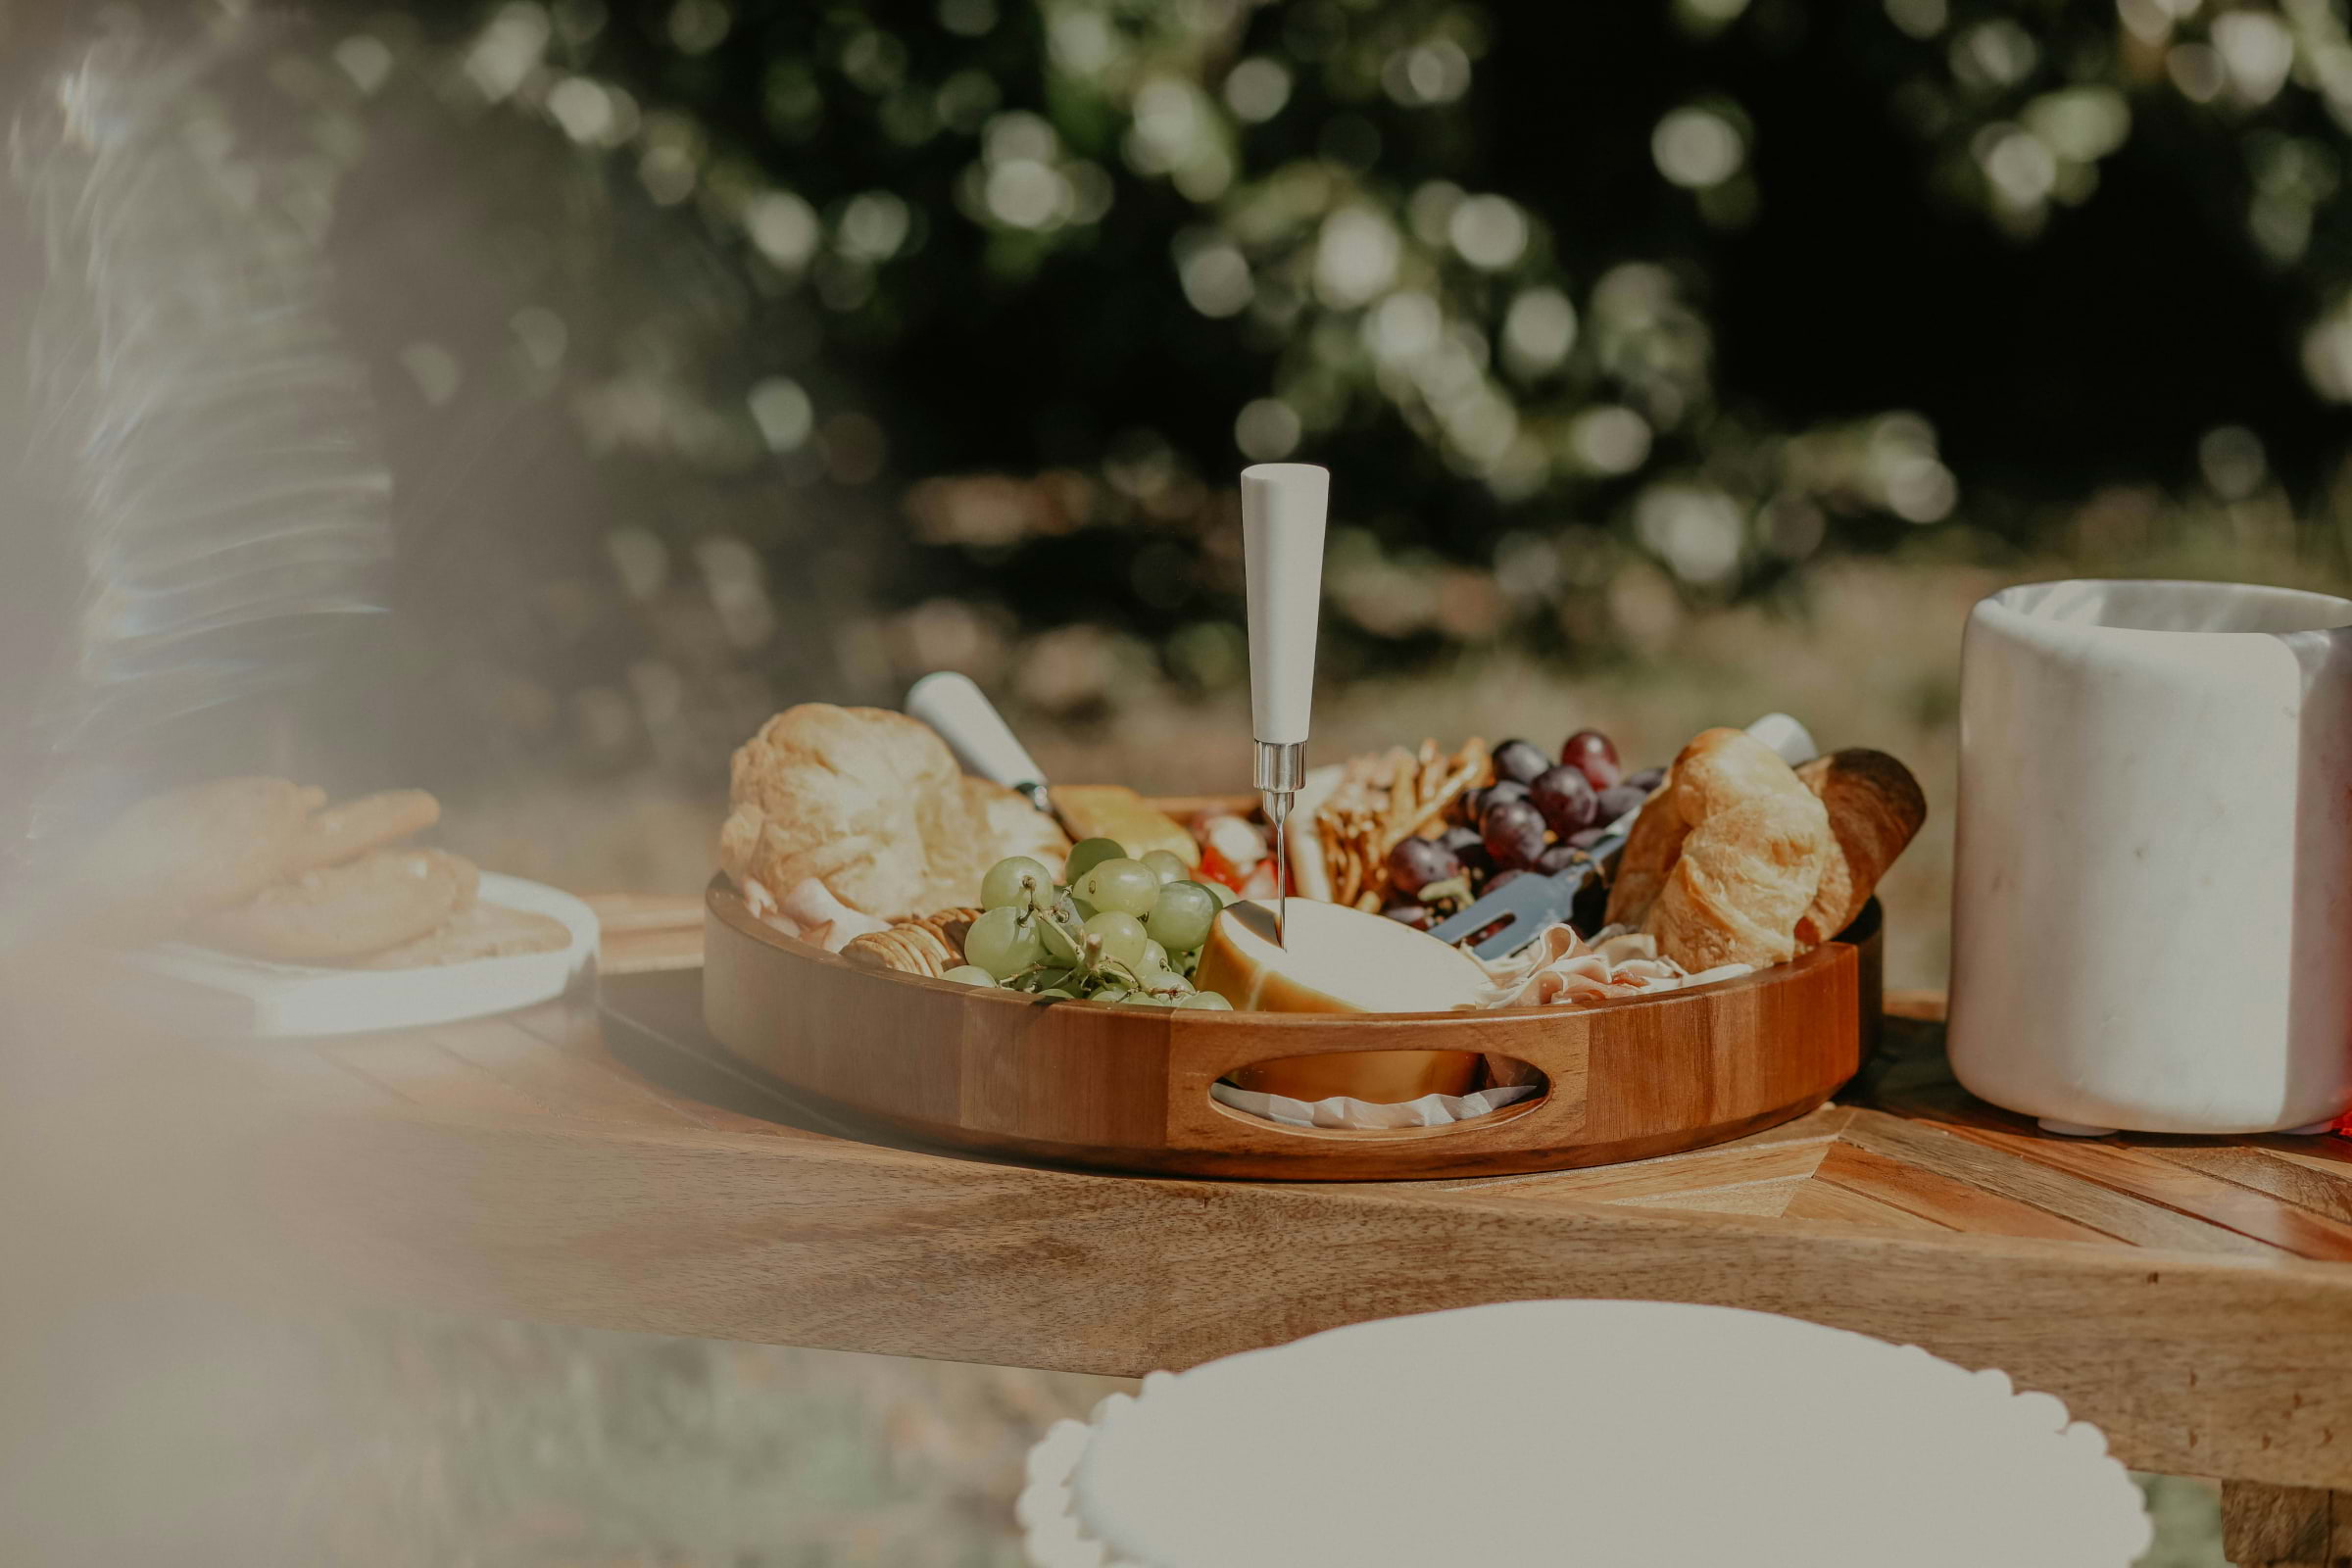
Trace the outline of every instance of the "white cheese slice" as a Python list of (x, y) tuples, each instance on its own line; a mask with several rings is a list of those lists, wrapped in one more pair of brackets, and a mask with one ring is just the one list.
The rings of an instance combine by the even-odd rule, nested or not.
[(1490, 982), (1482, 967), (1464, 952), (1384, 916), (1299, 897), (1289, 899), (1287, 944), (1271, 940), (1271, 915), (1239, 904), (1221, 912), (1205, 944), (1195, 981), (1200, 989), (1219, 992), (1238, 1010), (1296, 1012), (1429, 1012), (1476, 1004)]

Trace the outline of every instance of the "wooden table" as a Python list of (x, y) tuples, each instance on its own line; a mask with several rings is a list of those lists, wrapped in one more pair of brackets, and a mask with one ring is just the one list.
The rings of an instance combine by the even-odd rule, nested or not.
[(321, 1263), (369, 1295), (453, 1310), (644, 1331), (1126, 1375), (1181, 1366), (1361, 1319), (1511, 1298), (1590, 1295), (1709, 1302), (1778, 1311), (1924, 1348), (2059, 1396), (2135, 1468), (2222, 1478), (2234, 1562), (2339, 1563), (2352, 1556), (2352, 1143), (2333, 1138), (2054, 1138), (1964, 1095), (1943, 1066), (1939, 996), (1890, 997), (1887, 1045), (1844, 1098), (1800, 1121), (1707, 1151), (1596, 1170), (1469, 1181), (1304, 1187), (1112, 1177), (988, 1163), (855, 1140), (730, 1066), (699, 1031), (700, 901), (607, 898), (606, 1015), (584, 1000), (476, 1023), (237, 1054), (289, 1106), (280, 1152), (333, 1226), (318, 1238)]

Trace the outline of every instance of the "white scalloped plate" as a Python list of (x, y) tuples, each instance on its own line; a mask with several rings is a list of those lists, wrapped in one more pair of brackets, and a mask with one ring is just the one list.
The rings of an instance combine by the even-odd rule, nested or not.
[(1803, 1563), (1818, 1568), (2130, 1568), (2153, 1539), (2142, 1496), (2098, 1432), (2046, 1393), (2020, 1393), (1999, 1370), (1970, 1371), (1919, 1348), (1758, 1311), (1640, 1300), (1554, 1299), (1498, 1303), (1357, 1324), (1144, 1379), (1138, 1395), (1110, 1394), (1087, 1421), (1058, 1421), (1032, 1449), (1015, 1512), (1032, 1568), (1373, 1568), (1384, 1565)]
[(129, 962), (144, 973), (203, 994), (193, 1010), (175, 1012), (178, 1021), (220, 1031), (274, 1037), (331, 1035), (433, 1025), (503, 1012), (552, 1000), (590, 982), (600, 936), (599, 918), (585, 903), (571, 895), (536, 882), (486, 872), (479, 879), (479, 897), (485, 901), (550, 916), (566, 926), (572, 941), (563, 950), (403, 970), (361, 970), (273, 963), (226, 955), (179, 943), (166, 944), (129, 956)]

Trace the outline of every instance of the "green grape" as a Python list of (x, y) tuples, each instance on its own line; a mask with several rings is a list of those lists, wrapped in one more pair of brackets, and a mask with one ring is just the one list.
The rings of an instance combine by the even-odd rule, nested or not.
[(1232, 1010), (1230, 1003), (1221, 995), (1212, 991), (1200, 991), (1184, 998), (1175, 1004), (1178, 1007), (1191, 1009), (1211, 1010)]
[(1009, 906), (1024, 911), (1051, 903), (1054, 895), (1051, 873), (1043, 863), (1030, 857), (1016, 856), (997, 861), (985, 875), (981, 888), (981, 905), (984, 910)]
[(1083, 899), (1072, 897), (1067, 901), (1071, 910), (1071, 917), (1074, 923), (1082, 924), (1097, 912), (1097, 906)]
[(1039, 991), (1034, 994), (1043, 999), (1065, 1000), (1076, 1000), (1076, 993), (1056, 987)]
[(1136, 962), (1138, 970), (1147, 975), (1167, 975), (1172, 973), (1167, 952), (1160, 942), (1152, 940), (1146, 943), (1143, 953)]
[(1057, 965), (1073, 968), (1081, 958), (1080, 945), (1072, 933), (1084, 924), (1073, 912), (1066, 914), (1040, 915), (1036, 920), (1044, 959)]
[(1065, 876), (1067, 884), (1074, 887), (1087, 872), (1105, 860), (1126, 858), (1126, 850), (1115, 841), (1105, 838), (1091, 838), (1078, 842), (1067, 858)]
[(1142, 857), (1142, 862), (1153, 870), (1163, 885), (1189, 877), (1190, 869), (1181, 858), (1172, 852), (1164, 850), (1153, 850)]
[(965, 936), (965, 956), (969, 962), (985, 970), (999, 980), (1007, 979), (1041, 960), (1046, 955), (1040, 932), (1042, 922), (1034, 918), (1024, 919), (1021, 912), (1007, 906), (988, 910), (976, 919)]
[(1130, 994), (1126, 988), (1113, 985), (1104, 987), (1093, 993), (1087, 1000), (1108, 1004), (1117, 1004), (1123, 1002)]
[(988, 970), (972, 964), (964, 964), (947, 970), (943, 975), (944, 979), (969, 985), (991, 988), (997, 986), (997, 979)]
[(1120, 912), (1140, 919), (1151, 912), (1161, 892), (1161, 880), (1149, 866), (1138, 860), (1123, 858), (1102, 861), (1091, 868), (1073, 887), (1074, 897), (1093, 905), (1098, 910)]
[(1228, 906), (1239, 898), (1239, 894), (1225, 885), (1212, 879), (1197, 880), (1197, 884), (1207, 888), (1216, 900), (1219, 907)]
[(1145, 921), (1148, 932), (1170, 954), (1183, 954), (1199, 949), (1206, 940), (1220, 907), (1214, 894), (1198, 882), (1184, 881), (1170, 883), (1161, 889), (1156, 903)]
[(1141, 957), (1149, 942), (1143, 926), (1133, 915), (1113, 910), (1103, 910), (1091, 917), (1084, 926), (1088, 934), (1101, 939), (1101, 953), (1105, 958), (1133, 967)]
[(1178, 1004), (1173, 1000), (1143, 991), (1135, 991), (1123, 995), (1120, 999), (1121, 1005), (1144, 1007), (1148, 1006), (1166, 1007)]

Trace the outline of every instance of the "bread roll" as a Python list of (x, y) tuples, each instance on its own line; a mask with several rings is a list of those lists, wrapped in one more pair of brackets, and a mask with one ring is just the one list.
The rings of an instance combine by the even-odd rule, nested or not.
[(1835, 938), (1857, 917), (1879, 880), (1919, 830), (1926, 816), (1926, 802), (1916, 779), (1900, 761), (1877, 750), (1849, 749), (1813, 760), (1796, 769), (1797, 777), (1825, 804), (1833, 842), (1815, 899), (1795, 927), (1799, 953)]
[(1696, 736), (1677, 758), (1668, 780), (1642, 816), (1664, 808), (1675, 818), (1660, 829), (1661, 840), (1682, 826), (1678, 848), (1642, 923), (1662, 954), (1694, 972), (1734, 962), (1763, 967), (1785, 961), (1797, 952), (1795, 927), (1817, 895), (1833, 842), (1825, 807), (1772, 749), (1740, 730), (1720, 728)]
[(1031, 855), (1057, 869), (1070, 847), (1056, 826), (1013, 793), (982, 779), (964, 778), (940, 736), (918, 720), (887, 710), (808, 704), (779, 712), (735, 754), (731, 767), (730, 813), (718, 842), (721, 866), (739, 886), (756, 879), (779, 900), (807, 879), (819, 879), (840, 903), (867, 914), (890, 918), (975, 903), (986, 867), (1010, 855)]

